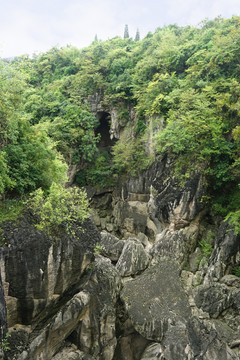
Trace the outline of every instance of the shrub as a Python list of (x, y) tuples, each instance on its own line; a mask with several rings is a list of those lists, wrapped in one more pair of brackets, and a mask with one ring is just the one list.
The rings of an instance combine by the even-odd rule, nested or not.
[(59, 229), (60, 226), (64, 227), (68, 233), (74, 233), (72, 225), (75, 224), (81, 230), (81, 225), (85, 219), (89, 217), (89, 213), (88, 202), (86, 192), (78, 188), (65, 188), (59, 184), (53, 183), (47, 195), (44, 192), (41, 188), (37, 189), (31, 196), (27, 202), (28, 207), (32, 209), (34, 213), (38, 218), (37, 228), (51, 234), (52, 233)]

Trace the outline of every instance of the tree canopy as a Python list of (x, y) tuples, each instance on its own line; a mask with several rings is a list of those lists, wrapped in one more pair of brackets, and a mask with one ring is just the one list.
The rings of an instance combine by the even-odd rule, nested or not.
[[(129, 36), (126, 25), (123, 38), (117, 37), (104, 41), (97, 39), (88, 47), (80, 49), (70, 46), (62, 48), (55, 47), (46, 52), (32, 58), (26, 56), (18, 57), (10, 61), (0, 60), (0, 194), (12, 192), (20, 194), (27, 193), (41, 187), (48, 189), (53, 182), (57, 182), (64, 178), (66, 167), (75, 167), (80, 183), (96, 185), (98, 180), (104, 186), (104, 174), (129, 173), (134, 169), (134, 175), (148, 166), (150, 162), (144, 140), (149, 130), (150, 124), (154, 124), (153, 150), (156, 159), (166, 154), (176, 160), (172, 176), (181, 176), (183, 181), (196, 172), (202, 173), (206, 178), (209, 188), (209, 193), (214, 201), (215, 210), (225, 216), (230, 212), (235, 213), (239, 209), (240, 153), (240, 18), (235, 16), (230, 19), (217, 18), (210, 21), (203, 21), (198, 27), (171, 25), (156, 29), (155, 33), (148, 33), (141, 41), (138, 31), (134, 42)], [(95, 96), (100, 96), (104, 106), (117, 109), (120, 121), (125, 124), (130, 120), (129, 112), (132, 108), (135, 112), (135, 121), (128, 139), (123, 138), (116, 143), (111, 154), (101, 154), (98, 148), (99, 136), (97, 132), (98, 122), (91, 110), (91, 98)], [(220, 192), (223, 196), (216, 196)]]

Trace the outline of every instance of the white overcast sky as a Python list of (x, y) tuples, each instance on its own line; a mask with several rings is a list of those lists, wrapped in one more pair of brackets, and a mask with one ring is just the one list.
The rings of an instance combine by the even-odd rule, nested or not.
[(212, 19), (220, 15), (226, 19), (234, 15), (240, 15), (240, 0), (100, 0), (0, 0), (0, 57), (8, 57), (43, 52), (54, 46), (74, 45), (79, 48), (90, 45), (97, 33), (98, 39), (104, 40), (117, 36), (123, 36), (125, 23), (129, 25), (129, 35), (134, 38), (138, 27), (142, 39), (149, 31), (153, 32), (158, 27), (175, 23), (181, 26), (190, 25), (196, 25), (206, 18)]

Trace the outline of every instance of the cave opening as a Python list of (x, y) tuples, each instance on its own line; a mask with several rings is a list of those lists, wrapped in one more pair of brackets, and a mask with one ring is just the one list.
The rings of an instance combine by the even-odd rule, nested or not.
[(98, 112), (96, 116), (99, 122), (99, 126), (96, 129), (96, 135), (100, 134), (101, 137), (99, 142), (97, 145), (100, 151), (105, 151), (110, 152), (111, 148), (115, 143), (117, 139), (111, 139), (110, 134), (111, 117), (109, 113), (105, 112), (101, 111), (103, 112)]

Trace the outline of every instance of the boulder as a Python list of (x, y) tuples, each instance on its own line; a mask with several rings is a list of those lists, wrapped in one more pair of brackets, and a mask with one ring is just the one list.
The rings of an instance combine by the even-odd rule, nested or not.
[(15, 303), (15, 309), (11, 306), (8, 308), (13, 311), (13, 316), (9, 313), (10, 322), (9, 326), (14, 326), (14, 321), (26, 325), (31, 324), (34, 318), (44, 311), (48, 305), (79, 281), (84, 271), (93, 258), (93, 250), (96, 243), (100, 241), (100, 236), (92, 222), (88, 219), (85, 223), (82, 231), (76, 229), (75, 235), (70, 235), (63, 231), (53, 237), (49, 236), (45, 233), (36, 229), (30, 218), (26, 217), (17, 222), (5, 223), (0, 226), (4, 229), (4, 236), (9, 246), (1, 249), (0, 256), (0, 263), (2, 271), (3, 283), (9, 284), (8, 295), (11, 300), (10, 305)]
[(126, 240), (120, 257), (116, 265), (117, 270), (118, 269), (121, 276), (128, 276), (136, 274), (144, 270), (145, 270), (148, 265), (149, 261), (149, 257), (144, 248), (141, 242), (136, 239), (131, 238), (127, 240)]
[(138, 277), (125, 283), (121, 294), (121, 298), (125, 306), (127, 312), (136, 330), (144, 337), (150, 340), (161, 341), (169, 329), (177, 333), (186, 330), (186, 323), (191, 314), (190, 308), (187, 299), (186, 295), (181, 285), (178, 265), (173, 261), (162, 260), (156, 265), (148, 269)]
[(177, 261), (181, 264), (185, 264), (187, 261), (190, 253), (195, 250), (199, 230), (197, 226), (193, 224), (193, 225), (189, 226), (184, 229), (176, 230), (178, 231), (172, 231), (167, 228), (158, 235), (156, 237), (156, 241), (149, 253), (153, 256), (153, 263), (158, 263), (161, 259), (163, 257), (175, 259)]
[(119, 258), (122, 252), (125, 242), (124, 240), (120, 240), (116, 237), (113, 235), (106, 232), (101, 232), (101, 248), (102, 246), (101, 254), (107, 257), (113, 261), (118, 261)]

